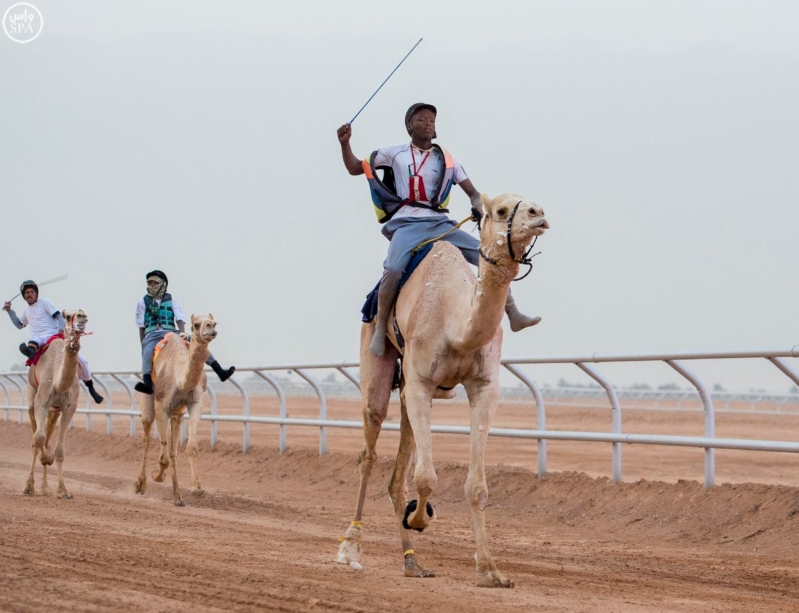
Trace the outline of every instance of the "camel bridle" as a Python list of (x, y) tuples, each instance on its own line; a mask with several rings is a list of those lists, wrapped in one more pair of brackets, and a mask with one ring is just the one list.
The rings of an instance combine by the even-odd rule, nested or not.
[[(532, 258), (541, 253), (540, 251), (532, 255), (529, 255), (533, 248), (537, 240), (538, 236), (536, 235), (526, 252), (517, 260), (515, 256), (512, 243), (512, 224), (519, 207), (522, 201), (517, 202), (512, 211), (507, 222), (507, 231), (506, 235), (510, 260), (515, 263), (526, 265), (529, 267), (525, 274), (512, 280), (519, 281), (527, 277), (533, 269)], [(508, 265), (501, 260), (497, 260), (486, 255), (480, 246), (478, 250), (481, 257), (488, 262), (496, 266), (504, 266)]]

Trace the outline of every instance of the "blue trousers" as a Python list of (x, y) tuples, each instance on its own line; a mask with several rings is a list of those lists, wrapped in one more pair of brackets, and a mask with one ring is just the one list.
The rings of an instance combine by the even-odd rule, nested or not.
[[(177, 331), (161, 329), (156, 329), (146, 334), (142, 341), (142, 374), (152, 374), (153, 366), (153, 360), (154, 350), (157, 344), (170, 332), (177, 334)], [(205, 363), (209, 365), (216, 360), (210, 353)]]
[[(388, 252), (384, 264), (384, 271), (380, 287), (396, 288), (403, 271), (407, 266), (412, 257), (412, 250), (422, 242), (440, 236), (457, 225), (455, 221), (446, 216), (437, 217), (405, 218), (389, 220), (384, 226), (382, 232), (390, 241)], [(471, 264), (477, 266), (479, 261), (479, 240), (465, 231), (457, 229), (440, 239), (451, 243), (461, 251), (465, 259)]]

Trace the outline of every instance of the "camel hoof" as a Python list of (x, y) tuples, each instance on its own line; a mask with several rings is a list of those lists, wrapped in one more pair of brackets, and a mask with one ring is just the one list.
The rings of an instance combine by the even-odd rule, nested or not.
[(134, 487), (135, 493), (140, 494), (144, 494), (146, 490), (147, 483), (145, 478), (140, 478), (135, 482)]
[(405, 577), (418, 578), (435, 578), (436, 576), (435, 572), (424, 568), (417, 563), (415, 556), (416, 555), (410, 554), (405, 556), (404, 569), (404, 573)]
[[(411, 514), (415, 512), (418, 504), (418, 500), (414, 499), (407, 504), (402, 524), (404, 528), (410, 530), (416, 530), (421, 533), (425, 527), (414, 527), (408, 524), (408, 520)], [(434, 514), (434, 510), (429, 500), (426, 504), (426, 510), (428, 517), (432, 518)]]
[(195, 496), (202, 496), (205, 492), (204, 488), (199, 487), (196, 487), (192, 488), (190, 493)]
[(62, 499), (72, 499), (73, 497), (69, 492), (65, 491), (58, 493), (57, 498)]
[(487, 573), (477, 577), (476, 584), (477, 587), (497, 588), (514, 588), (515, 582), (511, 579), (506, 578), (498, 572), (494, 572), (492, 573)]
[(30, 496), (34, 495), (34, 489), (33, 484), (27, 484), (23, 492), (24, 495), (28, 495)]
[(185, 506), (185, 504), (183, 500), (181, 499), (174, 501), (174, 506), (183, 507)]

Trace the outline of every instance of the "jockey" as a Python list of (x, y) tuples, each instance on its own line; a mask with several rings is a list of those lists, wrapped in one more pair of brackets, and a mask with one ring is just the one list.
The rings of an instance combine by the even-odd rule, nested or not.
[[(152, 370), (155, 346), (170, 332), (177, 333), (185, 337), (185, 321), (183, 311), (175, 299), (166, 291), (168, 283), (167, 275), (159, 270), (154, 270), (146, 274), (147, 286), (147, 293), (139, 302), (136, 309), (135, 320), (139, 330), (140, 341), (142, 345), (142, 369), (143, 381), (136, 383), (135, 390), (145, 394), (153, 394)], [(223, 383), (235, 372), (235, 366), (224, 369), (210, 353), (206, 363), (210, 366)]]
[[(450, 186), (458, 184), (470, 199), (473, 219), (479, 222), (483, 214), (481, 196), (468, 177), (462, 165), (445, 150), (431, 141), (437, 137), (435, 127), (437, 111), (432, 104), (416, 103), (409, 108), (405, 116), (405, 127), (411, 139), (410, 143), (380, 148), (362, 162), (353, 153), (350, 143), (352, 128), (350, 124), (342, 125), (337, 132), (345, 167), (351, 175), (367, 174), (379, 222), (384, 223), (382, 232), (390, 241), (379, 290), (375, 332), (370, 345), (370, 352), (378, 357), (384, 353), (388, 315), (396, 297), (397, 289), (402, 273), (412, 258), (412, 250), (423, 242), (450, 232), (441, 238), (458, 247), (467, 261), (476, 266), (479, 260), (479, 240), (460, 229), (451, 231), (456, 224), (447, 214)], [(513, 297), (509, 293), (505, 308), (513, 332), (538, 324), (541, 317), (530, 317), (521, 313), (516, 306)], [(376, 169), (382, 169), (386, 172), (382, 180), (376, 178)]]
[[(11, 302), (5, 302), (3, 309), (8, 312), (12, 322), (19, 330), (30, 325), (30, 341), (19, 345), (19, 350), (29, 360), (33, 358), (39, 349), (45, 345), (48, 339), (57, 334), (65, 328), (64, 318), (60, 312), (49, 299), (40, 298), (37, 284), (31, 280), (25, 280), (20, 287), (20, 293), (28, 305), (19, 318), (11, 307)], [(100, 404), (104, 399), (94, 388), (91, 371), (87, 362), (83, 356), (79, 354), (78, 358), (79, 376), (86, 386), (95, 403)]]

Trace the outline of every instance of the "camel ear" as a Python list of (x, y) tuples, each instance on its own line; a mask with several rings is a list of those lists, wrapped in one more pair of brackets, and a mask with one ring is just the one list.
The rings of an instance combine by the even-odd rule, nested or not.
[(195, 316), (193, 313), (190, 317), (190, 323), (193, 325), (195, 322), (196, 317)]
[(490, 204), (491, 200), (491, 199), (487, 194), (483, 193), (481, 193), (481, 200), (483, 204), (484, 207), (486, 207)]
[(214, 316), (213, 315), (209, 313), (209, 318), (212, 320), (214, 320)]

